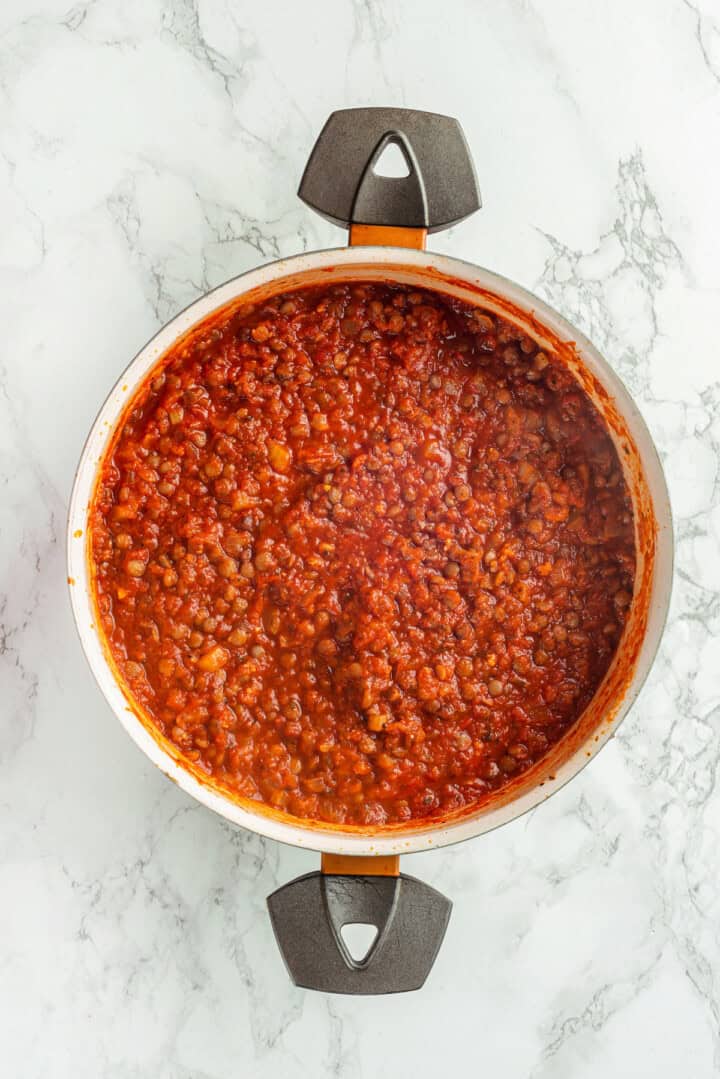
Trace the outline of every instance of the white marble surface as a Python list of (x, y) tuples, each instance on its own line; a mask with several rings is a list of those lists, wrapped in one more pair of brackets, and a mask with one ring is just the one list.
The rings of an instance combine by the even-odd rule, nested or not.
[[(1, 363), (0, 426), (0, 1072), (9, 1079), (216, 1079), (302, 1076), (401, 1079), (458, 1073), (517, 1079), (709, 1079), (720, 1072), (720, 502), (718, 495), (720, 152), (720, 6), (712, 0), (608, 0), (594, 5), (566, 0), (324, 0), (308, 4), (277, 0), (5, 0), (0, 8)], [(425, 107), (460, 117), (475, 155), (487, 208), (431, 246), (495, 268), (541, 293), (592, 336), (635, 393), (661, 450), (672, 493), (679, 544), (670, 626), (653, 675), (619, 736), (581, 776), (535, 813), (475, 843), (407, 859), (407, 868), (455, 898), (455, 910), (439, 961), (422, 993), (386, 999), (333, 998), (298, 991), (288, 981), (265, 914), (264, 897), (278, 884), (314, 866), (315, 858), (232, 830), (165, 781), (131, 744), (94, 686), (73, 630), (65, 584), (63, 526), (75, 463), (99, 402), (131, 356), (159, 325), (203, 290), (263, 260), (344, 240), (297, 201), (294, 189), (314, 137), (331, 108), (368, 103)]]

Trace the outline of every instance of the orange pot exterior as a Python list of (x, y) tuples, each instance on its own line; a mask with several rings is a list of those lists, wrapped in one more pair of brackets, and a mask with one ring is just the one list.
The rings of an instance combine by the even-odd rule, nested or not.
[(425, 250), (427, 235), (426, 229), (387, 226), (376, 226), (355, 224), (351, 226), (349, 236), (349, 246), (381, 246), (402, 247), (410, 249)]

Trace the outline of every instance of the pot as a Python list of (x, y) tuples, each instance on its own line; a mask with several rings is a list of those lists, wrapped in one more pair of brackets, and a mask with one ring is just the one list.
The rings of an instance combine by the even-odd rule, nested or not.
[[(589, 340), (541, 300), (509, 280), (471, 264), (425, 250), (426, 234), (449, 226), (480, 207), (472, 162), (459, 125), (451, 118), (408, 110), (352, 109), (332, 114), (316, 143), (300, 186), (299, 196), (332, 221), (350, 227), (350, 247), (284, 258), (239, 276), (200, 298), (166, 325), (137, 355), (109, 393), (87, 438), (75, 478), (68, 519), (68, 570), (74, 616), (86, 658), (108, 703), (133, 740), (152, 761), (187, 793), (232, 823), (278, 841), (322, 852), (322, 870), (294, 880), (268, 898), (273, 927), (292, 979), (302, 987), (349, 993), (398, 992), (420, 987), (426, 979), (445, 932), (452, 904), (432, 888), (399, 872), (399, 854), (432, 849), (476, 837), (517, 817), (547, 799), (585, 766), (613, 734), (635, 700), (651, 665), (663, 630), (671, 589), (673, 541), (668, 495), (658, 455), (640, 413), (622, 383)], [(95, 610), (88, 540), (88, 514), (100, 463), (130, 400), (151, 369), (182, 336), (233, 307), (304, 286), (352, 280), (390, 282), (437, 291), (500, 314), (564, 361), (593, 401), (611, 432), (633, 502), (637, 553), (635, 588), (625, 629), (612, 664), (589, 706), (562, 740), (532, 768), (471, 812), (444, 820), (372, 829), (351, 828), (296, 819), (252, 802), (229, 797), (183, 763), (175, 747), (147, 725), (126, 693), (100, 635)], [(377, 926), (376, 941), (362, 961), (353, 959), (342, 938), (342, 927), (355, 922)], [(393, 178), (377, 176), (374, 167), (389, 142), (401, 147), (409, 175)]]

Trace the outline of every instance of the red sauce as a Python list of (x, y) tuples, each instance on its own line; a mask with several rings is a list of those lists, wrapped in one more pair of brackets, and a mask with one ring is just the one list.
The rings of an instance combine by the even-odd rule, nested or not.
[(635, 561), (632, 506), (612, 441), (591, 401), (565, 368), (510, 323), (436, 294), (373, 284), (302, 290), (231, 315), (172, 351), (138, 392), (103, 464), (91, 513), (91, 543), (99, 617), (112, 655), (131, 695), (188, 762), (230, 791), (306, 819), (371, 826), (450, 814), (479, 802), (527, 769), (564, 735), (591, 699), (612, 660), (632, 598)]

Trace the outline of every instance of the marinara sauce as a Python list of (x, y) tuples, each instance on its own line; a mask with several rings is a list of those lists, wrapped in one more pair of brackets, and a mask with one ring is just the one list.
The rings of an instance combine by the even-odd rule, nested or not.
[(635, 561), (632, 507), (614, 446), (593, 404), (562, 364), (509, 322), (433, 293), (375, 283), (298, 291), (237, 311), (176, 346), (137, 393), (104, 460), (91, 512), (91, 547), (100, 620), (112, 655), (132, 697), (191, 765), (239, 796), (269, 804), (294, 816), (349, 825), (376, 826), (451, 814), (485, 799), (544, 755), (586, 708), (610, 664), (631, 602)]

